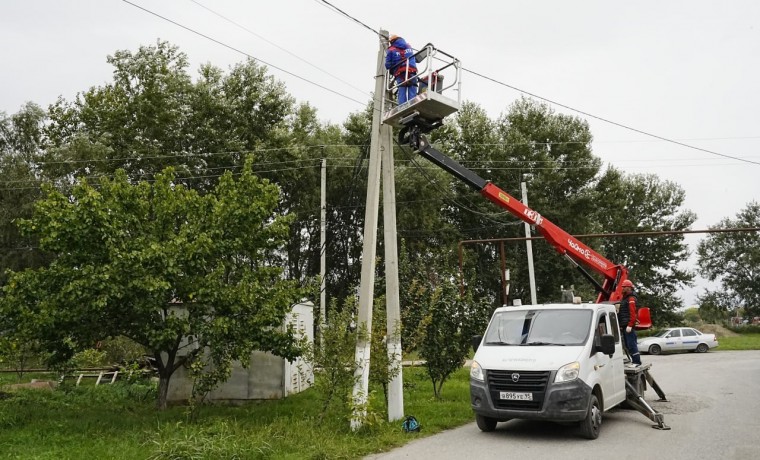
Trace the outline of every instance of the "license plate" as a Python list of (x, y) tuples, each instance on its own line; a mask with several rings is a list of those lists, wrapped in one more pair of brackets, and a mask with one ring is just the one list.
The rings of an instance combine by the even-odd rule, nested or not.
[(533, 394), (531, 393), (502, 392), (500, 394), (500, 399), (505, 400), (514, 400), (533, 401)]

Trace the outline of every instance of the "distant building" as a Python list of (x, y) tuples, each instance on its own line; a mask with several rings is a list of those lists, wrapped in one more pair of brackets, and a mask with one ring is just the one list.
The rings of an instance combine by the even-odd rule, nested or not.
[[(307, 389), (313, 381), (313, 370), (299, 357), (293, 363), (267, 352), (256, 351), (251, 354), (247, 369), (239, 362), (235, 362), (229, 379), (210, 392), (207, 399), (211, 401), (241, 402), (249, 400), (280, 399)], [(290, 324), (312, 345), (314, 340), (314, 327), (313, 302), (304, 302), (293, 306), (286, 319), (286, 324)], [(168, 394), (168, 401), (187, 401), (192, 395), (192, 380), (187, 369), (181, 367), (175, 371), (170, 380)]]

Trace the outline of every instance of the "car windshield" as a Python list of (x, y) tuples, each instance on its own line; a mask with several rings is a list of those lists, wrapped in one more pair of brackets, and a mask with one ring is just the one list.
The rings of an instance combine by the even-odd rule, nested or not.
[(657, 333), (652, 335), (652, 337), (663, 337), (672, 331), (670, 329), (666, 329), (658, 332)]
[(489, 326), (485, 336), (484, 345), (540, 346), (545, 345), (574, 346), (583, 345), (587, 340), (590, 330), (592, 311), (580, 309), (530, 309), (532, 310), (503, 311), (496, 313)]

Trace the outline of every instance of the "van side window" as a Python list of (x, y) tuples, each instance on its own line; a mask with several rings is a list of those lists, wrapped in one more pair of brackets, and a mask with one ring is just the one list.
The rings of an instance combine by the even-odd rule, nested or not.
[(605, 314), (601, 314), (599, 318), (597, 329), (597, 334), (600, 338), (602, 334), (603, 335), (608, 333), (606, 317), (608, 316)]
[(620, 342), (620, 337), (619, 326), (617, 320), (617, 315), (610, 315), (610, 317), (612, 333), (615, 339), (615, 342), (618, 343)]
[(590, 356), (593, 356), (601, 345), (601, 338), (603, 334), (605, 334), (607, 329), (606, 314), (603, 313), (599, 315), (596, 325), (594, 329), (593, 344), (594, 345), (591, 350)]

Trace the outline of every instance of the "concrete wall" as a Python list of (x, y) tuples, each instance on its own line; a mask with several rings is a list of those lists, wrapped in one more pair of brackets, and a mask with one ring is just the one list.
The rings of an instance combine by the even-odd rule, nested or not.
[[(313, 380), (313, 373), (299, 358), (293, 363), (267, 352), (256, 351), (251, 354), (248, 368), (244, 368), (240, 362), (235, 362), (229, 379), (207, 395), (209, 400), (230, 402), (263, 399), (280, 399), (307, 389)], [(286, 319), (286, 323), (292, 324), (309, 342), (313, 344), (313, 303), (307, 302), (295, 305)], [(187, 369), (180, 367), (173, 375), (170, 381), (168, 392), (168, 401), (183, 401), (189, 399), (192, 393), (192, 382)], [(300, 375), (305, 372), (305, 376)]]

